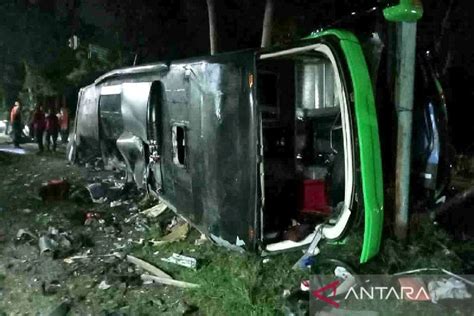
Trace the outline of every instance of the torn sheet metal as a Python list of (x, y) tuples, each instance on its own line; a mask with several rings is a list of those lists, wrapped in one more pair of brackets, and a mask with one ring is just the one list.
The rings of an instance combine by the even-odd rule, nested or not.
[(145, 179), (146, 172), (145, 149), (142, 140), (138, 137), (127, 131), (126, 131), (116, 140), (116, 145), (121, 154), (124, 161), (127, 167), (127, 171), (132, 177), (136, 184), (138, 188), (144, 188), (146, 183), (146, 177)]
[(246, 252), (245, 251), (242, 247), (232, 244), (224, 239), (221, 238), (212, 234), (211, 233), (210, 237), (215, 243), (219, 245), (235, 251), (242, 253)]

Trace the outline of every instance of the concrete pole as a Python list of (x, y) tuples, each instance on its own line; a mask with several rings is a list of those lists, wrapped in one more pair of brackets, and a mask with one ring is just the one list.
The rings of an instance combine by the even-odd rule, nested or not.
[(217, 26), (216, 23), (217, 23), (216, 14), (215, 1), (213, 0), (207, 0), (209, 27), (210, 50), (211, 55), (215, 55), (218, 50)]
[(406, 239), (408, 230), (409, 214), (410, 181), (411, 159), (412, 127), (413, 117), (415, 58), (416, 36), (416, 30), (417, 26), (416, 22), (397, 22), (396, 31), (397, 35), (396, 54), (395, 104), (397, 113), (397, 147), (396, 170), (395, 197), (395, 208), (396, 212), (395, 223), (395, 235), (400, 239)]
[(269, 47), (271, 44), (273, 22), (274, 0), (267, 0), (266, 3), (263, 22), (262, 32), (261, 47), (264, 48)]

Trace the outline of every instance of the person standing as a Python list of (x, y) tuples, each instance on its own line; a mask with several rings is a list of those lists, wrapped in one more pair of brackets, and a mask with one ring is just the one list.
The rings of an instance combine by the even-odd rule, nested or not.
[(34, 141), (35, 139), (35, 132), (33, 126), (34, 112), (35, 114), (36, 108), (36, 104), (35, 107), (32, 108), (29, 113), (26, 122), (28, 122), (28, 135), (30, 139)]
[(52, 140), (53, 146), (53, 151), (56, 151), (58, 134), (59, 130), (59, 121), (57, 116), (54, 112), (52, 108), (49, 108), (48, 113), (46, 117), (46, 140), (47, 150), (50, 151), (50, 145)]
[(10, 125), (10, 115), (12, 107), (9, 107), (5, 112), (5, 129), (4, 133), (5, 135), (9, 135)]
[(69, 119), (67, 106), (63, 105), (60, 110), (59, 117), (61, 139), (63, 143), (67, 143), (68, 139), (69, 127)]
[(16, 101), (11, 111), (10, 116), (10, 121), (12, 129), (12, 133), (13, 143), (15, 148), (20, 148), (20, 143), (22, 131), (22, 122), (21, 109), (21, 105), (19, 101)]
[(46, 126), (45, 114), (41, 105), (37, 105), (33, 114), (32, 122), (31, 124), (38, 147), (40, 153), (43, 152), (43, 137)]

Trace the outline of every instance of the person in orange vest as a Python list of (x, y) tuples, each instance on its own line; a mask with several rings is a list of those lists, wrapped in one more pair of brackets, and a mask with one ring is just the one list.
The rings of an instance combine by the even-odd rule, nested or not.
[(63, 143), (67, 143), (68, 139), (69, 127), (69, 119), (67, 106), (63, 105), (60, 110), (60, 112), (58, 115), (59, 119), (60, 129), (61, 139)]
[(14, 147), (19, 148), (20, 148), (20, 144), (22, 129), (21, 105), (19, 101), (16, 101), (11, 111), (10, 116), (10, 123), (12, 127), (12, 135)]

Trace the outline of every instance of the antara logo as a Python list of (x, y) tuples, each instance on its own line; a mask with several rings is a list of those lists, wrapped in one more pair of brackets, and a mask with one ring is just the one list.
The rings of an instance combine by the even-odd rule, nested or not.
[(312, 291), (312, 295), (318, 299), (327, 303), (339, 309), (340, 305), (340, 304), (330, 298), (323, 295), (324, 292), (329, 290), (332, 289), (332, 295), (333, 297), (336, 293), (337, 288), (340, 284), (340, 280), (336, 280), (336, 281), (330, 283), (319, 289)]
[[(359, 300), (387, 300), (391, 299), (402, 300), (406, 299), (415, 301), (418, 300), (429, 300), (430, 297), (426, 289), (422, 287), (414, 289), (413, 287), (403, 287), (398, 288), (394, 287), (379, 286), (363, 287), (351, 286), (344, 296), (344, 300), (352, 299)], [(336, 295), (338, 287), (342, 281), (336, 280), (316, 290), (312, 291), (312, 295), (316, 298), (336, 308), (340, 307), (339, 303), (332, 299)], [(331, 292), (328, 298), (324, 293), (330, 290)]]
[(368, 299), (371, 300), (386, 300), (393, 299), (402, 300), (406, 299), (411, 300), (426, 300), (430, 297), (428, 293), (425, 288), (421, 287), (416, 291), (413, 287), (401, 287), (399, 290), (394, 287), (390, 287), (378, 286), (376, 287), (370, 287), (367, 289), (363, 287), (360, 287), (357, 292), (354, 287), (351, 287), (345, 296), (344, 300), (352, 297), (358, 300)]

